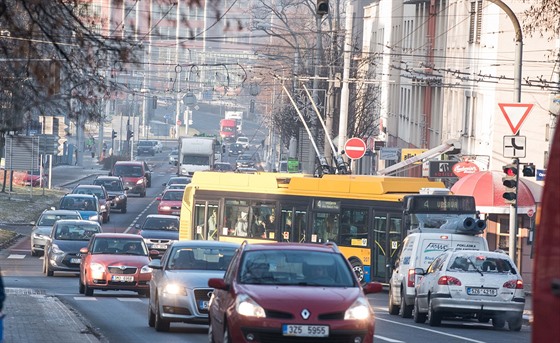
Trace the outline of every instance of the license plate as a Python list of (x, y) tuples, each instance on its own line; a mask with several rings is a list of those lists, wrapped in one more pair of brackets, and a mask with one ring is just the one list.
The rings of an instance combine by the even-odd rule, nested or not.
[(284, 336), (310, 337), (329, 337), (329, 327), (320, 325), (304, 325), (282, 324), (282, 331)]
[(208, 308), (209, 301), (203, 300), (205, 301), (199, 301), (199, 309), (202, 310), (207, 310)]
[(111, 281), (126, 282), (130, 282), (134, 281), (134, 276), (122, 275), (113, 275), (111, 279), (113, 280)]
[(167, 245), (163, 244), (155, 244), (150, 247), (153, 249), (167, 249)]
[(81, 262), (81, 258), (71, 258), (70, 261), (70, 263), (75, 264), (80, 264)]
[(172, 215), (180, 215), (180, 212), (178, 211), (172, 211)]
[(468, 287), (467, 290), (467, 294), (470, 295), (492, 296), (496, 296), (497, 294), (497, 289), (489, 288), (480, 288)]

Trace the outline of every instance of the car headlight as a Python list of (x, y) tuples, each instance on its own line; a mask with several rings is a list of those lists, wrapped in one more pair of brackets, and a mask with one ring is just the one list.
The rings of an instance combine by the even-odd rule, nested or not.
[(139, 184), (143, 184), (144, 181), (145, 180), (141, 179), (137, 181), (136, 184), (141, 185)]
[(98, 221), (98, 215), (93, 215), (88, 218), (90, 221)]
[(369, 319), (372, 311), (368, 301), (364, 297), (360, 297), (347, 309), (344, 316), (344, 320), (362, 320)]
[(102, 210), (106, 210), (106, 205), (101, 205), (100, 208)]
[(140, 272), (141, 274), (148, 273), (152, 273), (152, 267), (151, 269), (148, 265), (144, 265), (141, 269)]
[(97, 263), (91, 263), (89, 267), (92, 277), (92, 279), (103, 279), (103, 275), (105, 272), (105, 266), (101, 264)]
[(51, 250), (53, 254), (64, 254), (65, 252), (59, 248), (57, 244), (52, 244), (51, 246)]
[(47, 239), (45, 238), (49, 236), (38, 233), (33, 233), (32, 235), (34, 239)]
[(176, 284), (168, 284), (164, 287), (163, 292), (164, 293), (166, 293), (170, 295), (181, 295), (185, 296), (187, 295), (187, 291), (186, 288), (180, 285)]
[(236, 299), (236, 311), (241, 315), (249, 317), (266, 318), (266, 314), (264, 309), (259, 305), (251, 298), (247, 295), (241, 294)]

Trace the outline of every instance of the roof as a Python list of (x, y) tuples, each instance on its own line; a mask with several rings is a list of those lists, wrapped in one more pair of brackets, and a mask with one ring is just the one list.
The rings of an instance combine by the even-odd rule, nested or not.
[(150, 214), (146, 216), (146, 219), (150, 218), (154, 218), (169, 219), (179, 220), (179, 217), (175, 215), (171, 215), (155, 214)]
[(230, 242), (219, 241), (207, 240), (180, 240), (182, 241), (177, 241), (173, 243), (172, 247), (227, 247), (238, 248), (241, 244)]
[(96, 233), (94, 236), (98, 238), (116, 238), (131, 239), (133, 238), (142, 240), (143, 238), (142, 236), (137, 234), (119, 233), (110, 233), (104, 232), (106, 233)]
[(277, 243), (262, 243), (250, 244), (245, 241), (242, 245), (243, 249), (247, 251), (262, 250), (306, 250), (320, 252), (339, 252), (338, 248), (335, 243), (329, 242), (323, 244), (301, 243), (275, 242)]
[(64, 197), (81, 198), (86, 198), (97, 197), (93, 194), (82, 194), (70, 193), (63, 196)]
[(98, 175), (95, 180), (111, 180), (120, 181), (122, 180), (120, 176), (114, 176), (102, 175)]
[(56, 209), (58, 210), (47, 209), (42, 212), (42, 214), (73, 214), (80, 213), (76, 210), (64, 210)]
[(55, 225), (60, 224), (68, 223), (83, 224), (88, 224), (100, 227), (102, 226), (98, 223), (99, 222), (93, 221), (82, 219), (60, 219), (55, 222)]
[(144, 165), (144, 162), (142, 161), (117, 161), (116, 160), (115, 165)]

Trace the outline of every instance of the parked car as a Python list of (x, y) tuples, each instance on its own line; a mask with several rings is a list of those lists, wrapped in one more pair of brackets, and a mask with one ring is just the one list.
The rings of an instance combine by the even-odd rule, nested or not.
[(168, 331), (172, 322), (180, 322), (198, 324), (208, 324), (208, 305), (213, 289), (208, 286), (208, 279), (213, 278), (222, 278), (239, 244), (225, 242), (188, 240), (175, 242), (160, 261), (154, 260), (148, 265), (153, 269), (152, 278), (150, 282), (150, 294), (148, 324), (158, 331)]
[(102, 223), (106, 223), (110, 221), (111, 200), (109, 195), (105, 188), (101, 185), (79, 184), (72, 189), (71, 194), (91, 194), (96, 196), (99, 203), (100, 212), (102, 217)]
[(154, 141), (146, 140), (139, 140), (137, 144), (137, 154), (138, 156), (143, 155), (149, 155), (154, 156), (157, 151), (157, 148)]
[(423, 276), (417, 287), (414, 308), (414, 316), (415, 322), (421, 323), (428, 319), (430, 326), (440, 326), (443, 318), (476, 318), (481, 322), (488, 322), (491, 318), (494, 328), (503, 328), (507, 321), (510, 331), (518, 331), (522, 328), (525, 298), (523, 281), (517, 268), (509, 256), (504, 253), (479, 250), (462, 250), (450, 249), (435, 259), (425, 272), (423, 268), (416, 268), (416, 274)]
[(79, 293), (88, 296), (92, 296), (95, 290), (124, 290), (136, 292), (140, 295), (147, 296), (149, 292), (149, 281), (152, 275), (152, 270), (148, 265), (153, 257), (159, 256), (159, 252), (153, 250), (149, 251), (143, 239), (140, 235), (120, 233), (100, 233), (93, 236), (87, 247), (80, 249), (82, 260), (80, 266)]
[(162, 253), (166, 251), (171, 244), (179, 239), (179, 217), (175, 215), (169, 215), (149, 214), (142, 224), (136, 224), (135, 229), (137, 230), (137, 234), (141, 235), (150, 250), (157, 250)]
[(248, 149), (249, 145), (249, 138), (244, 136), (241, 136), (237, 138), (236, 143), (242, 145), (244, 149)]
[(102, 232), (101, 226), (96, 222), (84, 220), (74, 220), (64, 219), (56, 222), (45, 247), (45, 254), (43, 262), (43, 272), (48, 276), (53, 276), (55, 271), (72, 272), (79, 272), (81, 260), (80, 249), (87, 246), (88, 242), (94, 234)]
[(120, 210), (121, 213), (127, 213), (127, 198), (128, 200), (127, 192), (129, 188), (124, 186), (124, 184), (121, 178), (117, 176), (97, 176), (93, 183), (95, 185), (102, 185), (106, 190), (109, 196), (111, 209)]
[(156, 198), (159, 202), (157, 210), (158, 214), (173, 215), (179, 216), (180, 214), (184, 190), (165, 190), (161, 196)]
[(43, 252), (48, 238), (50, 236), (53, 226), (58, 220), (65, 219), (82, 219), (82, 218), (79, 212), (75, 210), (56, 210), (51, 209), (43, 211), (36, 222), (32, 222), (33, 227), (31, 233), (31, 256), (37, 256), (39, 252)]
[(229, 145), (229, 150), (228, 150), (230, 155), (238, 155), (243, 153), (245, 149), (243, 145), (236, 143), (234, 143)]
[(216, 171), (221, 171), (225, 172), (230, 171), (234, 171), (234, 170), (231, 164), (227, 162), (216, 162), (214, 165), (213, 170)]
[(116, 161), (109, 175), (110, 176), (120, 176), (124, 182), (124, 186), (129, 188), (128, 193), (138, 194), (141, 198), (146, 196), (146, 188), (151, 187), (151, 172), (147, 164), (142, 161)]
[(238, 157), (236, 161), (236, 168), (254, 168), (255, 166), (255, 162), (254, 158), (252, 154), (243, 154), (239, 156)]
[(373, 310), (365, 294), (382, 291), (381, 283), (368, 283), (362, 288), (350, 264), (334, 243), (329, 242), (322, 245), (293, 243), (243, 244), (236, 252), (223, 278), (210, 278), (207, 284), (214, 289), (209, 306), (209, 342), (286, 342), (292, 340), (303, 341), (332, 341), (373, 343), (375, 319)]
[(83, 219), (92, 221), (96, 221), (102, 224), (102, 217), (101, 213), (98, 199), (95, 195), (87, 194), (66, 194), (60, 199), (59, 208), (61, 210), (73, 210), (78, 211)]
[[(48, 179), (48, 174), (43, 171), (43, 173), (42, 174), (40, 170), (36, 170), (32, 171), (27, 171), (22, 177), (18, 183), (19, 185), (23, 186), (42, 187), (47, 185)], [(18, 180), (15, 177), (14, 180)]]

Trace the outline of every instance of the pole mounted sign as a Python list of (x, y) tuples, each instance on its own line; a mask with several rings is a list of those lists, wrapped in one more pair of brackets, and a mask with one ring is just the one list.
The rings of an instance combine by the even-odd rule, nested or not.
[(366, 144), (362, 139), (354, 137), (346, 141), (344, 148), (346, 155), (351, 159), (359, 159), (363, 157), (366, 151)]
[(524, 121), (532, 109), (534, 104), (510, 103), (498, 103), (499, 106), (507, 122), (511, 129), (513, 134), (516, 135)]

